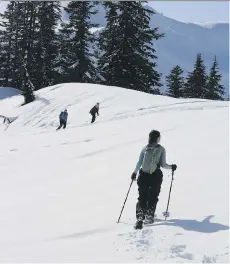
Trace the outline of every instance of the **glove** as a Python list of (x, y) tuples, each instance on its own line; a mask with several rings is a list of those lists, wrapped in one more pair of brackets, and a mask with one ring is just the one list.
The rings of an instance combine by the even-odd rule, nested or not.
[(172, 171), (175, 171), (177, 169), (177, 165), (176, 164), (172, 164)]
[(136, 173), (134, 171), (131, 176), (132, 181), (133, 180), (136, 180)]

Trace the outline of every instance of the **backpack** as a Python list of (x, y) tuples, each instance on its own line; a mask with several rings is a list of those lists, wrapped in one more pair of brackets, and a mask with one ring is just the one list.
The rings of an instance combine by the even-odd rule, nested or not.
[(66, 121), (68, 116), (68, 113), (66, 112), (61, 112), (60, 117), (60, 119)]
[(157, 169), (159, 161), (160, 156), (158, 155), (157, 155), (159, 151), (160, 145), (156, 144), (158, 145), (155, 146), (148, 144), (145, 149), (144, 156), (142, 164), (142, 170), (147, 173), (151, 174)]

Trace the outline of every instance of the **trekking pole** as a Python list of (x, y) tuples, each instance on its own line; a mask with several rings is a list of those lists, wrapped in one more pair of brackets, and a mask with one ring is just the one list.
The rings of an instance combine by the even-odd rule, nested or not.
[(126, 202), (131, 188), (133, 181), (132, 179), (127, 195), (126, 194), (126, 198), (123, 205), (119, 218), (117, 222), (118, 223), (119, 223), (123, 210)]
[(172, 185), (174, 178), (174, 170), (172, 170), (172, 176), (171, 183), (170, 187), (168, 200), (167, 207), (165, 212), (163, 212), (163, 216), (165, 216), (165, 221), (168, 216), (169, 218), (169, 214), (168, 210), (170, 199), (171, 193)]

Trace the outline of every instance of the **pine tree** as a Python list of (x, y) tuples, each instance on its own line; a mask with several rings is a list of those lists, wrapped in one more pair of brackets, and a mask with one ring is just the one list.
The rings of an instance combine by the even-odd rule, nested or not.
[(38, 4), (37, 20), (38, 32), (36, 39), (36, 42), (34, 50), (34, 56), (36, 59), (33, 72), (37, 90), (47, 86), (52, 85), (56, 82), (57, 75), (57, 71), (56, 67), (58, 62), (59, 48), (60, 43), (58, 43), (58, 38), (57, 34), (55, 30), (60, 20), (60, 3), (54, 1), (50, 2), (42, 1)]
[(107, 26), (104, 32), (101, 34), (100, 45), (103, 48), (102, 53), (102, 57), (98, 64), (105, 84), (123, 87), (125, 88), (137, 90), (149, 93), (154, 93), (159, 94), (160, 80), (161, 75), (156, 69), (156, 58), (155, 51), (153, 47), (153, 41), (158, 39), (164, 35), (158, 33), (158, 28), (150, 29), (150, 19), (154, 12), (144, 7), (140, 1), (119, 1), (121, 2), (109, 3), (106, 4), (107, 10)]
[(205, 67), (201, 54), (198, 54), (196, 60), (194, 67), (194, 69), (192, 72), (188, 73), (187, 81), (185, 85), (184, 96), (190, 98), (205, 98), (206, 92), (207, 77)]
[(65, 9), (65, 10), (69, 15), (69, 20), (66, 24), (62, 23), (62, 28), (60, 32), (60, 40), (62, 44), (61, 49), (61, 63), (60, 61), (61, 73), (64, 79), (61, 81), (70, 82), (94, 82), (97, 70), (95, 64), (95, 56), (91, 48), (93, 44), (96, 40), (94, 35), (90, 31), (90, 29), (98, 26), (90, 21), (91, 16), (97, 13), (95, 9), (96, 3), (88, 1), (83, 1), (79, 2), (71, 1)]
[(25, 103), (32, 102), (35, 98), (33, 92), (34, 88), (29, 71), (32, 66), (33, 62), (32, 58), (33, 39), (35, 20), (34, 14), (36, 11), (36, 3), (30, 2), (25, 2), (15, 1), (8, 4), (6, 12), (1, 16), (2, 20), (3, 20), (2, 25), (4, 28), (0, 33), (1, 50), (0, 55), (1, 69), (0, 77), (1, 75), (1, 83), (9, 87), (15, 87), (21, 89), (23, 94), (25, 98)]
[(170, 74), (167, 77), (166, 75), (166, 79), (168, 90), (167, 95), (173, 97), (178, 98), (183, 96), (184, 82), (183, 72), (182, 68), (178, 65), (172, 69)]
[(210, 70), (210, 73), (208, 79), (207, 86), (207, 91), (206, 98), (212, 100), (224, 100), (223, 95), (224, 97), (225, 92), (224, 91), (224, 86), (220, 84), (222, 77), (220, 73), (219, 75), (219, 67), (215, 56), (213, 64)]
[(99, 47), (98, 62), (98, 66), (101, 82), (102, 84), (111, 85), (115, 85), (115, 77), (114, 73), (117, 72), (120, 67), (120, 65), (116, 64), (114, 64), (114, 69), (112, 72), (110, 69), (112, 56), (116, 53), (117, 47), (120, 45), (118, 37), (120, 32), (119, 31), (119, 26), (118, 22), (119, 16), (118, 17), (119, 8), (119, 4), (111, 1), (112, 2), (104, 2), (103, 4), (105, 8), (106, 12), (106, 16), (105, 17), (107, 21), (107, 24), (105, 29), (100, 33), (99, 38)]
[(36, 32), (35, 28), (36, 24), (36, 16), (35, 16), (37, 9), (37, 2), (20, 2), (19, 8), (23, 11), (24, 15), (18, 18), (17, 22), (19, 26), (19, 38), (18, 44), (19, 48), (19, 52), (18, 56), (20, 57), (21, 61), (21, 78), (23, 95), (25, 100), (24, 104), (27, 104), (35, 100), (34, 91), (35, 89), (32, 78), (30, 73), (33, 66), (34, 59), (33, 55), (34, 41)]
[(55, 67), (57, 62), (59, 45), (55, 31), (58, 21), (60, 18), (60, 6), (59, 2), (44, 2), (14, 1), (9, 3), (6, 11), (2, 16), (2, 26), (5, 29), (0, 31), (0, 84), (21, 89), (25, 99), (25, 103), (29, 103), (35, 99), (33, 91), (55, 83), (56, 73)]
[(7, 6), (7, 8), (4, 14), (0, 14), (1, 21), (0, 24), (0, 79), (0, 86), (11, 87), (17, 87), (15, 82), (14, 81), (13, 77), (15, 69), (14, 70), (14, 65), (13, 61), (15, 60), (14, 54), (15, 56), (14, 45), (14, 44), (16, 36), (16, 29), (15, 31), (16, 26), (17, 14), (16, 15), (17, 2), (10, 2)]

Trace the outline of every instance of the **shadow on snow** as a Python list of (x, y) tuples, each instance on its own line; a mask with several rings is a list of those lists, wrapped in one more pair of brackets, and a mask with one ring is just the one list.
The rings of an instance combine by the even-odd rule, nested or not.
[(171, 219), (163, 223), (158, 223), (153, 226), (158, 226), (162, 225), (179, 227), (184, 229), (184, 230), (197, 232), (204, 233), (214, 233), (219, 231), (228, 230), (229, 228), (230, 227), (219, 223), (210, 222), (210, 219), (214, 217), (214, 215), (209, 215), (211, 216), (207, 216), (203, 221), (180, 219)]

